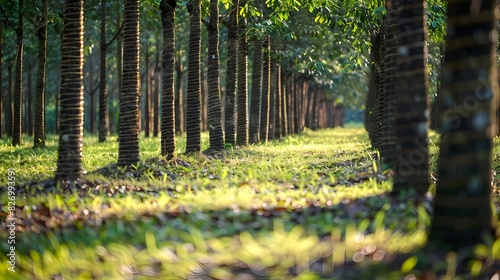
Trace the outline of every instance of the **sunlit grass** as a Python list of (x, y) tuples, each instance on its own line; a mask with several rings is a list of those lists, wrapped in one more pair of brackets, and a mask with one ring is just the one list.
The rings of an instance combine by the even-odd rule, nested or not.
[[(185, 138), (177, 138), (177, 159), (168, 162), (160, 156), (159, 138), (140, 138), (141, 162), (132, 170), (117, 168), (118, 143), (113, 135), (106, 143), (98, 143), (97, 136), (84, 136), (83, 166), (88, 172), (84, 179), (90, 184), (85, 191), (65, 192), (57, 188), (49, 192), (31, 190), (16, 197), (16, 213), (20, 226), (17, 233), (18, 273), (8, 275), (4, 254), (0, 258), (0, 279), (49, 279), (57, 276), (66, 279), (84, 278), (107, 279), (137, 278), (178, 279), (210, 277), (220, 279), (236, 279), (235, 267), (245, 266), (243, 270), (263, 279), (295, 279), (321, 279), (320, 275), (334, 275), (344, 261), (358, 263), (380, 263), (387, 255), (408, 253), (424, 245), (430, 222), (429, 211), (430, 205), (416, 201), (411, 193), (402, 192), (398, 198), (389, 198), (386, 194), (392, 190), (392, 183), (378, 170), (376, 154), (369, 146), (367, 134), (358, 124), (349, 127), (314, 131), (306, 130), (302, 134), (247, 147), (235, 147), (221, 153), (184, 155)], [(5, 139), (0, 144), (0, 174), (6, 174), (9, 167), (15, 169), (19, 183), (53, 177), (56, 168), (57, 154), (57, 138), (49, 135), (46, 149), (33, 150), (28, 138), (21, 147), (12, 147)], [(437, 135), (431, 134), (431, 170), (436, 171)], [(204, 133), (202, 137), (204, 151), (208, 146), (208, 134)], [(311, 265), (318, 260), (323, 264), (320, 271)], [(0, 176), (0, 185), (7, 183), (5, 176)], [(0, 249), (7, 251), (6, 242), (1, 242)]]

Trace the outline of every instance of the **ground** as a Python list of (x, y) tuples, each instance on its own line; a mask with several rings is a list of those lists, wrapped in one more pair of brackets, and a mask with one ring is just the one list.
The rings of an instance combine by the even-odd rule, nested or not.
[[(423, 250), (432, 213), (433, 185), (426, 197), (420, 198), (410, 191), (401, 193), (396, 197), (387, 195), (392, 188), (391, 173), (383, 170), (363, 128), (358, 126), (313, 131), (307, 130), (300, 134), (244, 148), (237, 147), (218, 153), (181, 154), (186, 143), (180, 137), (178, 141), (179, 156), (171, 160), (160, 158), (159, 138), (141, 138), (141, 162), (130, 169), (115, 166), (118, 151), (116, 137), (110, 137), (106, 143), (97, 143), (97, 136), (85, 136), (84, 141), (84, 168), (88, 171), (81, 181), (74, 183), (56, 183), (52, 178), (56, 169), (57, 149), (57, 136), (49, 137), (46, 148), (33, 150), (29, 138), (22, 147), (11, 147), (6, 139), (0, 145), (0, 181), (2, 192), (6, 194), (10, 170), (16, 181), (14, 197), (2, 196), (0, 218), (1, 236), (0, 279), (281, 279), (406, 279), (446, 277), (450, 279), (465, 277), (491, 277), (499, 268), (500, 240), (490, 240), (474, 249), (474, 258), (467, 261), (467, 268), (452, 269), (460, 262), (461, 252), (441, 254)], [(431, 169), (436, 173), (437, 135), (431, 134)], [(13, 251), (17, 261), (12, 269), (8, 254)], [(494, 155), (494, 172), (500, 164), (500, 159)], [(495, 191), (494, 200), (498, 213), (499, 197)], [(15, 241), (15, 251), (8, 242), (11, 235)], [(8, 201), (16, 203), (11, 214)], [(8, 230), (15, 216), (15, 230)], [(422, 265), (422, 259), (433, 260), (427, 265)], [(207, 149), (208, 142), (204, 133), (203, 144)]]

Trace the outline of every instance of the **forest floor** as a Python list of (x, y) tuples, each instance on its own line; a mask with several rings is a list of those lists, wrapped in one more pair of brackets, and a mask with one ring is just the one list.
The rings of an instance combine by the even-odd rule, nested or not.
[[(11, 147), (7, 140), (0, 141), (0, 183), (2, 195), (0, 202), (0, 279), (365, 279), (429, 279), (490, 278), (500, 266), (500, 240), (486, 240), (487, 244), (474, 248), (474, 258), (467, 261), (467, 268), (458, 267), (462, 257), (461, 252), (431, 255), (422, 251), (432, 215), (433, 185), (426, 197), (420, 198), (412, 192), (402, 192), (396, 196), (388, 195), (392, 188), (391, 173), (382, 170), (375, 151), (370, 148), (366, 132), (359, 126), (316, 131), (307, 130), (300, 134), (247, 147), (229, 149), (221, 153), (179, 154), (173, 161), (160, 158), (159, 138), (141, 138), (141, 163), (129, 169), (116, 167), (118, 146), (116, 136), (98, 144), (96, 136), (85, 136), (83, 162), (87, 174), (77, 185), (57, 185), (52, 179), (57, 163), (57, 136), (49, 137), (46, 148), (34, 150), (28, 138), (21, 147)], [(16, 182), (16, 195), (9, 198), (5, 196), (9, 169)], [(431, 138), (431, 170), (436, 174), (437, 137), (434, 133)], [(500, 148), (497, 141), (495, 148), (494, 170), (500, 167)], [(13, 270), (8, 255), (13, 251), (17, 261)], [(497, 211), (500, 207), (500, 196), (495, 191), (494, 200)], [(178, 139), (178, 151), (184, 151), (184, 139)], [(203, 134), (203, 148), (208, 148), (208, 138)], [(9, 235), (15, 237), (15, 251), (9, 241)], [(11, 213), (15, 218), (15, 230), (10, 230), (12, 219)], [(15, 202), (15, 209), (9, 210), (10, 202)]]

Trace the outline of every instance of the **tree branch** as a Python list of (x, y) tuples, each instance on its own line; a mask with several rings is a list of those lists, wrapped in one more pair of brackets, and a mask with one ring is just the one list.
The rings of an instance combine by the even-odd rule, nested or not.
[(114, 37), (107, 43), (104, 45), (107, 47), (109, 47), (118, 37), (121, 33), (124, 25), (123, 23), (122, 23), (119, 29), (116, 33)]
[(2, 6), (0, 4), (0, 10), (4, 16), (8, 24), (16, 33), (18, 32), (17, 28), (10, 20), (6, 12)]

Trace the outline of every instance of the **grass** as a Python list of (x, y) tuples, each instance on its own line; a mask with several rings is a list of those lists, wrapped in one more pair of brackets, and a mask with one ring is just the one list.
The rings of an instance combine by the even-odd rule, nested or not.
[[(49, 135), (46, 149), (31, 149), (31, 139), (26, 139), (21, 147), (12, 147), (5, 139), (0, 145), (0, 175), (0, 185), (7, 185), (7, 169), (15, 169), (18, 191), (15, 202), (17, 273), (9, 273), (6, 253), (0, 256), (0, 279), (297, 279), (373, 279), (374, 274), (386, 279), (398, 279), (417, 274), (413, 258), (387, 265), (383, 263), (415, 251), (426, 243), (425, 234), (429, 227), (432, 196), (420, 201), (412, 192), (402, 193), (396, 198), (387, 196), (392, 187), (390, 176), (379, 171), (375, 152), (369, 148), (367, 135), (359, 126), (353, 125), (346, 128), (311, 131), (262, 144), (242, 148), (236, 147), (217, 154), (180, 154), (186, 144), (183, 138), (178, 139), (178, 157), (172, 160), (161, 159), (158, 138), (141, 138), (141, 162), (131, 170), (116, 167), (118, 144), (113, 135), (104, 143), (97, 143), (97, 136), (84, 136), (84, 168), (88, 171), (78, 189), (66, 189), (60, 185), (46, 190), (38, 183), (53, 176), (56, 169), (57, 153), (57, 138)], [(483, 259), (500, 258), (500, 241), (491, 240), (491, 246), (478, 251)], [(454, 260), (446, 258), (433, 267), (444, 277), (456, 277), (450, 267)], [(6, 197), (2, 196), (1, 227), (6, 228)], [(437, 147), (431, 146), (432, 170), (436, 170)], [(9, 252), (9, 246), (6, 241), (1, 241), (1, 252)], [(203, 134), (203, 149), (208, 147), (207, 135)], [(473, 271), (478, 274), (488, 268), (484, 266)], [(6, 233), (0, 233), (1, 240), (7, 239)], [(431, 143), (438, 143), (433, 134)], [(499, 165), (495, 156), (494, 169)]]

